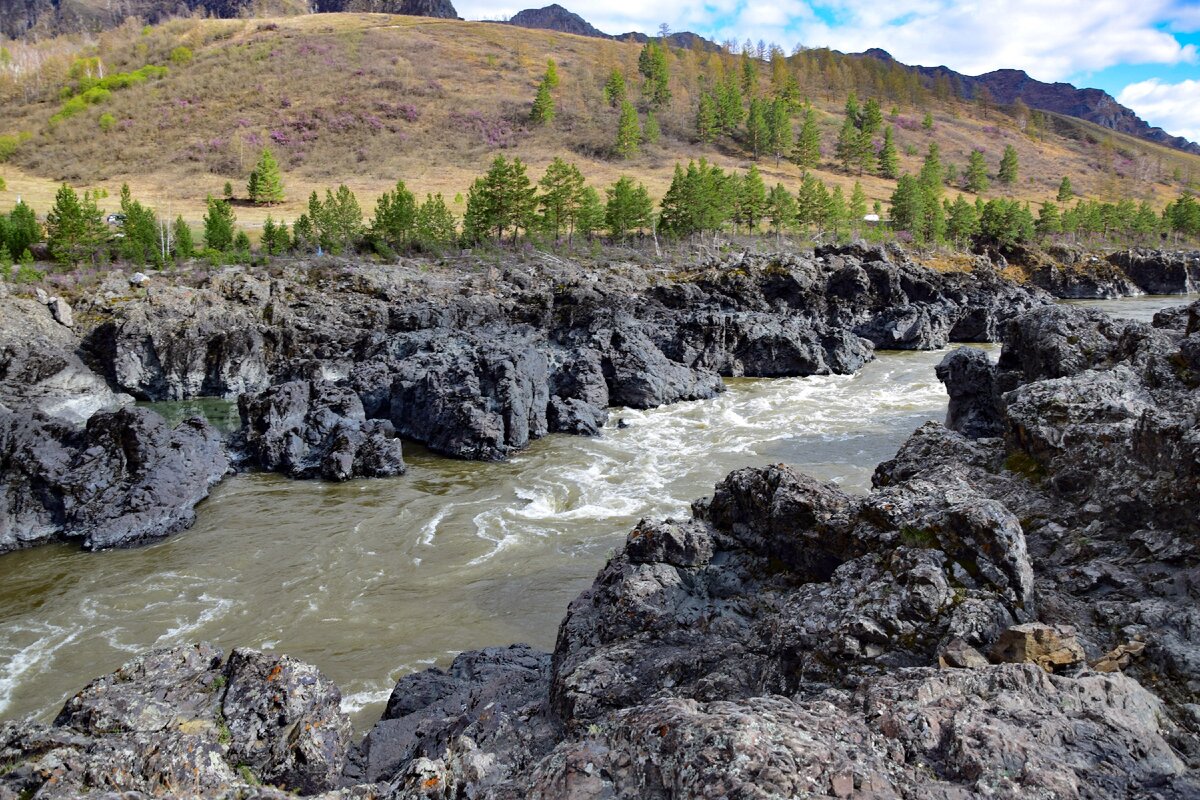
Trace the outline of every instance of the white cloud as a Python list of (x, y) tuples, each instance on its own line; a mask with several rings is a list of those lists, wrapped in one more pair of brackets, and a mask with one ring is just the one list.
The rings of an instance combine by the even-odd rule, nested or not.
[(1200, 80), (1185, 80), (1178, 83), (1164, 83), (1155, 78), (1126, 86), (1117, 98), (1119, 102), (1173, 134), (1183, 136), (1193, 141), (1200, 142)]
[[(1121, 64), (1170, 64), (1198, 62), (1195, 45), (1183, 45), (1161, 26), (1176, 30), (1195, 29), (1200, 23), (1195, 0), (1061, 0), (778, 0), (772, 3), (751, 3), (744, 0), (660, 0), (656, 3), (614, 3), (609, 0), (566, 0), (565, 5), (602, 30), (615, 34), (635, 29), (652, 34), (663, 21), (676, 30), (692, 30), (720, 39), (776, 41), (788, 48), (795, 42), (855, 52), (881, 46), (906, 63), (947, 66), (972, 75), (1000, 68), (1019, 68), (1042, 80), (1059, 80)], [(492, 18), (517, 12), (512, 0), (459, 0), (458, 9), (465, 18)]]

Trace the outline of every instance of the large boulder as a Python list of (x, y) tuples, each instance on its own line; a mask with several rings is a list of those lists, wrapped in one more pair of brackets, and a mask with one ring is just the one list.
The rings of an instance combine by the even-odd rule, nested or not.
[(190, 528), (196, 518), (194, 508), (229, 471), (229, 459), (217, 432), (200, 418), (187, 419), (172, 429), (161, 416), (145, 408), (127, 407), (114, 412), (95, 413), (82, 430), (34, 413), (0, 413), (0, 497), (5, 513), (0, 516), (0, 553), (55, 539), (77, 540), (88, 550), (136, 545)]
[(68, 700), (50, 727), (31, 720), (0, 724), (0, 758), (7, 767), (0, 775), (0, 796), (77, 797), (89, 793), (221, 797), (253, 793), (261, 783), (309, 795), (335, 788), (342, 771), (350, 735), (348, 718), (339, 710), (340, 691), (312, 666), (288, 658), (240, 649), (224, 664), (221, 651), (203, 643), (153, 651), (137, 657), (113, 673), (97, 679)]
[(343, 482), (354, 477), (387, 477), (403, 474), (405, 470), (401, 444), (390, 423), (384, 420), (367, 420), (360, 398), (352, 390), (323, 381), (293, 381), (272, 387), (254, 396), (244, 395), (238, 399), (242, 425), (234, 443), (249, 464), (260, 469), (280, 472), (294, 478), (322, 478)]

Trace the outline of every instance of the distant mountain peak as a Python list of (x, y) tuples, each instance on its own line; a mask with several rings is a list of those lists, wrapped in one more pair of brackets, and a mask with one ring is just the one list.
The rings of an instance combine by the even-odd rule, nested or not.
[(558, 4), (553, 4), (537, 9), (526, 9), (519, 12), (509, 20), (509, 24), (527, 28), (552, 30), (572, 34), (597, 38), (610, 38), (578, 15)]

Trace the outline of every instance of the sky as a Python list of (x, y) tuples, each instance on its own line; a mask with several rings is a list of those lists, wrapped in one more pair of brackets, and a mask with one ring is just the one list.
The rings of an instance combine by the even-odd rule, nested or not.
[[(778, 0), (755, 4), (740, 0), (659, 0), (653, 3), (600, 0), (557, 0), (607, 34), (639, 31), (653, 35), (664, 22), (673, 30), (691, 30), (720, 42), (726, 39), (777, 42), (790, 52), (796, 44), (857, 52), (878, 46), (906, 64), (943, 65), (972, 76), (999, 68), (1023, 69), (1036, 79), (1104, 89), (1153, 125), (1200, 142), (1200, 0), (970, 0)], [(519, 4), (520, 0), (456, 0), (459, 15), (467, 19), (504, 19), (527, 7), (539, 7), (550, 0)]]

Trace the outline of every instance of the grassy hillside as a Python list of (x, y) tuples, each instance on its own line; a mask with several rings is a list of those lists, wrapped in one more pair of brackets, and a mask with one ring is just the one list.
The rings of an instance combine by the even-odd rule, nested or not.
[[(602, 86), (611, 69), (623, 70), (636, 101), (638, 45), (483, 23), (369, 14), (327, 14), (263, 20), (176, 20), (146, 30), (127, 25), (90, 41), (67, 39), (10, 48), (25, 67), (0, 79), (0, 135), (31, 135), (0, 168), (9, 190), (0, 194), (0, 209), (8, 209), (20, 195), (44, 214), (60, 181), (116, 193), (122, 181), (161, 212), (199, 220), (205, 195), (219, 195), (227, 179), (240, 197), (261, 146), (271, 145), (283, 168), (289, 202), (270, 211), (277, 218), (299, 215), (308, 192), (346, 182), (369, 209), (376, 196), (402, 178), (415, 193), (440, 192), (453, 202), (498, 152), (526, 160), (535, 179), (556, 155), (576, 162), (592, 185), (607, 186), (621, 174), (635, 174), (660, 198), (676, 162), (703, 156), (729, 169), (749, 167), (750, 155), (731, 139), (706, 147), (695, 142), (693, 121), (700, 92), (724, 70), (739, 68), (735, 57), (678, 50), (670, 54), (672, 102), (659, 117), (664, 137), (629, 161), (613, 156), (618, 113), (603, 101)], [(786, 67), (820, 112), (827, 161), (818, 172), (823, 181), (848, 188), (859, 179), (870, 198), (887, 201), (895, 182), (840, 172), (831, 161), (847, 92), (881, 99), (887, 123), (895, 126), (903, 171), (917, 171), (930, 141), (939, 143), (943, 161), (962, 168), (974, 148), (984, 149), (994, 175), (1004, 145), (1016, 146), (1022, 166), (1018, 184), (988, 192), (1036, 201), (1052, 198), (1063, 175), (1070, 176), (1077, 193), (1100, 199), (1147, 198), (1159, 207), (1200, 175), (1200, 159), (1068, 118), (1044, 114), (1031, 125), (1000, 110), (943, 100), (877, 68), (816, 50), (788, 59)], [(98, 58), (107, 76), (157, 64), (168, 68), (165, 76), (110, 91), (110, 96), (63, 119), (64, 98), (78, 83), (79, 57)], [(557, 118), (546, 128), (526, 122), (538, 80), (550, 57), (558, 63)], [(787, 162), (759, 161), (765, 180), (796, 188), (801, 170)], [(772, 94), (772, 64), (759, 65), (759, 93)], [(243, 206), (237, 210), (242, 222), (260, 221), (267, 211)], [(928, 110), (935, 120), (931, 131), (918, 124)]]

